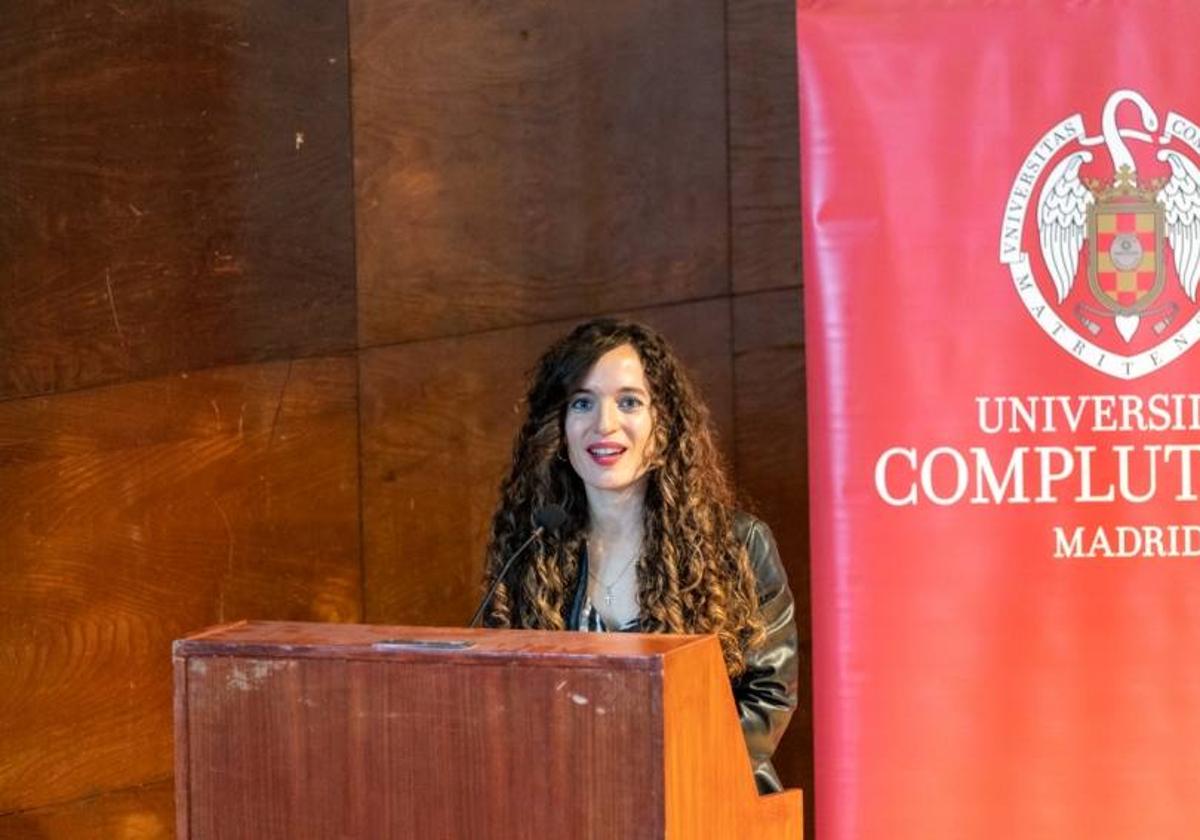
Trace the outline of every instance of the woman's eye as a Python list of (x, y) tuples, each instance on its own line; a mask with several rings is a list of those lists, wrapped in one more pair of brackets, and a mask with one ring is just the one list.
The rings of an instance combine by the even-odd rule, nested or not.
[(631, 395), (621, 397), (618, 401), (618, 406), (621, 410), (628, 411), (636, 410), (644, 405), (643, 401), (639, 398)]
[(582, 412), (590, 410), (592, 406), (592, 401), (590, 397), (581, 396), (571, 400), (569, 404), (569, 408), (571, 411)]

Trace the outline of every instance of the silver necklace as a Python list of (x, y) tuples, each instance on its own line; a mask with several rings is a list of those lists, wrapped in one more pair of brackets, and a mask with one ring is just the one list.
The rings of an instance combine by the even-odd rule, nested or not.
[(629, 561), (628, 561), (616, 578), (610, 583), (605, 583), (598, 578), (589, 566), (588, 573), (591, 578), (596, 584), (604, 589), (604, 600), (605, 606), (611, 608), (614, 600), (614, 595), (613, 591), (616, 586), (635, 563), (638, 558), (636, 555)]

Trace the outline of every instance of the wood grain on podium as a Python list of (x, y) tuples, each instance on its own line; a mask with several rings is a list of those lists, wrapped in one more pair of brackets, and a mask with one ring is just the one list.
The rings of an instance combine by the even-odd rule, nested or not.
[[(197, 839), (230, 836), (322, 840), (332, 837), (486, 838), (499, 837), (647, 838), (646, 815), (662, 811), (662, 777), (652, 774), (653, 763), (615, 748), (630, 743), (652, 751), (659, 741), (653, 709), (655, 675), (635, 659), (633, 668), (602, 669), (589, 656), (596, 641), (574, 633), (577, 651), (549, 662), (535, 650), (490, 651), (463, 666), (456, 655), (372, 651), (369, 642), (389, 636), (479, 638), (488, 631), (430, 632), (422, 628), (297, 628), (297, 635), (267, 627), (268, 634), (287, 646), (287, 658), (254, 641), (246, 653), (222, 640), (187, 643), (186, 691), (180, 698), (187, 736), (187, 764), (177, 776), (187, 780), (188, 804), (181, 812), (181, 835)], [(257, 625), (232, 629), (232, 636), (257, 637)], [(347, 651), (333, 635), (355, 637)]]
[[(667, 769), (666, 802), (666, 836), (685, 838), (754, 838), (758, 840), (799, 840), (802, 830), (801, 791), (792, 790), (759, 798), (732, 694), (728, 689), (728, 678), (718, 645), (708, 644), (675, 651), (663, 661), (664, 752)], [(727, 806), (699, 812), (692, 802), (727, 802)]]
[(529, 838), (534, 837), (792, 840), (800, 835), (800, 792), (758, 797), (716, 639), (691, 636), (563, 633), (250, 622), (208, 630), (175, 646), (181, 838), (247, 836), (301, 840), (331, 837)]

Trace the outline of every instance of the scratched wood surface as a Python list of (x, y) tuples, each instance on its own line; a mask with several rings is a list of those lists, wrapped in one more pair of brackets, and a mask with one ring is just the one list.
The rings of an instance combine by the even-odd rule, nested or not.
[(756, 502), (757, 509), (776, 536), (796, 602), (802, 661), (800, 695), (801, 703), (777, 752), (777, 767), (786, 783), (804, 788), (807, 799), (805, 814), (812, 832), (813, 801), (810, 602), (809, 597), (809, 539), (803, 319), (801, 289), (795, 288), (734, 297), (733, 310), (737, 414), (736, 447), (740, 488)]
[(172, 771), (170, 641), (201, 626), (242, 617), (344, 621), (360, 618), (355, 361), (347, 358), (306, 360), (235, 367), (0, 404), (0, 687), (0, 814), (165, 779)]
[[(176, 648), (177, 710), (188, 760), (178, 776), (186, 794), (179, 822), (181, 837), (354, 838), (719, 838), (797, 838), (800, 824), (800, 793), (758, 797), (718, 645), (712, 638), (563, 633), (559, 634), (254, 623), (221, 629)], [(478, 645), (470, 650), (374, 651), (372, 642), (401, 631), (412, 640), (442, 642), (454, 634)]]
[[(364, 559), (367, 621), (395, 623), (465, 624), (478, 600), (484, 548), (500, 481), (509, 462), (513, 437), (520, 421), (517, 402), (525, 393), (525, 376), (543, 350), (575, 323), (563, 322), (367, 351), (361, 355)], [(702, 388), (728, 452), (732, 453), (733, 404), (729, 302), (719, 300), (636, 311), (634, 315), (661, 329), (675, 345)]]
[(20, 11), (11, 2), (0, 14), (0, 367), (0, 398), (51, 392), (220, 364), (328, 353), (352, 347), (355, 339), (352, 199), (345, 8), (322, 0), (217, 0), (201, 3), (60, 1)]
[(468, 679), (459, 667), (435, 654), (404, 661), (357, 661), (336, 658), (336, 651), (327, 658), (301, 660), (231, 656), (187, 658), (186, 711), (188, 739), (189, 838), (255, 837), (306, 840), (344, 838), (631, 838), (661, 836), (647, 831), (646, 821), (660, 821), (662, 782), (653, 772), (660, 720), (651, 713), (657, 672), (639, 670), (544, 666), (503, 662), (473, 665)]
[(450, 335), (722, 294), (728, 292), (728, 230), (723, 3), (719, 0), (612, 0), (602, 3), (525, 0), (489, 3), (461, 0), (389, 3), (351, 0), (360, 341), (364, 346)]
[(794, 0), (727, 0), (727, 34), (729, 117), (731, 279), (736, 294), (800, 284), (800, 243), (797, 73)]

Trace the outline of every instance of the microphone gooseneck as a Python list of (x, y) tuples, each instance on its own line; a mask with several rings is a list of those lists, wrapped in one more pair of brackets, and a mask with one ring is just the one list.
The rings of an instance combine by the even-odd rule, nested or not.
[(554, 533), (566, 522), (567, 514), (560, 504), (547, 504), (536, 509), (532, 517), (537, 527), (532, 534), (510, 556), (503, 565), (469, 622), (469, 627), (476, 627), (486, 607), (489, 603), (500, 583), (505, 577), (515, 561), (531, 544), (545, 533)]

